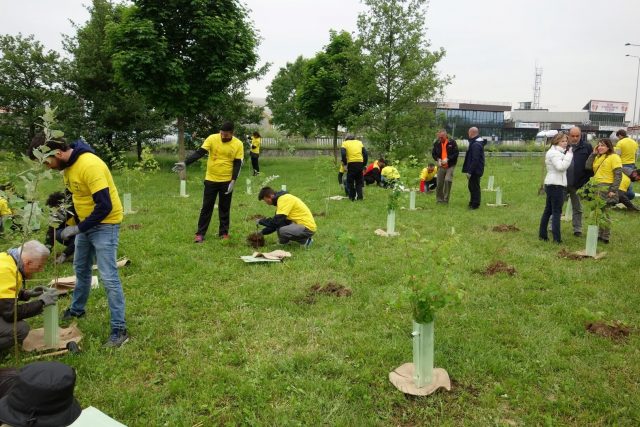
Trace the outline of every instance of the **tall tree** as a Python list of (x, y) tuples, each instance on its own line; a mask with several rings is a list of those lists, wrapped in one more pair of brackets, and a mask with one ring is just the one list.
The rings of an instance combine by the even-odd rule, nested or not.
[(75, 37), (65, 39), (65, 49), (73, 55), (69, 78), (72, 83), (72, 87), (83, 108), (81, 128), (85, 136), (91, 135), (98, 148), (106, 152), (101, 153), (109, 161), (120, 152), (129, 149), (129, 144), (135, 142), (140, 161), (143, 142), (151, 138), (163, 136), (166, 123), (159, 111), (152, 109), (146, 101), (135, 89), (121, 85), (116, 80), (112, 59), (113, 51), (107, 35), (107, 26), (119, 23), (126, 10), (125, 6), (115, 5), (107, 0), (94, 0), (88, 9), (90, 17), (83, 27), (78, 27)]
[(337, 157), (337, 139), (339, 128), (346, 125), (350, 116), (356, 113), (358, 104), (354, 102), (354, 97), (347, 96), (349, 81), (357, 76), (360, 59), (360, 53), (350, 34), (344, 31), (338, 33), (331, 31), (329, 44), (305, 65), (301, 82), (298, 88), (297, 97), (298, 106), (308, 118), (315, 120), (319, 126), (332, 131), (333, 137), (334, 157)]
[(267, 105), (272, 113), (272, 119), (274, 124), (284, 130), (290, 135), (300, 135), (307, 138), (316, 132), (316, 126), (313, 120), (309, 119), (305, 113), (299, 108), (299, 104), (296, 100), (298, 89), (302, 81), (304, 68), (308, 60), (300, 56), (292, 63), (287, 63), (285, 67), (281, 67), (277, 74), (267, 88), (268, 94), (266, 100)]
[(31, 35), (26, 37), (19, 34), (17, 36), (5, 35), (0, 36), (0, 94), (0, 108), (6, 111), (0, 114), (0, 139), (2, 147), (22, 151), (29, 143), (38, 130), (37, 125), (38, 119), (44, 112), (45, 103), (53, 103), (62, 92), (62, 73), (65, 63), (56, 52), (51, 50), (45, 51), (44, 46)]
[(266, 71), (266, 67), (257, 68), (257, 54), (258, 38), (247, 18), (247, 10), (235, 0), (168, 0), (161, 2), (153, 0), (133, 0), (134, 5), (128, 12), (120, 24), (111, 26), (110, 33), (115, 52), (113, 58), (117, 76), (123, 82), (143, 94), (151, 104), (171, 114), (177, 120), (180, 160), (184, 159), (184, 130), (185, 118), (192, 118), (199, 114), (219, 110), (229, 95), (231, 88), (243, 87), (251, 79), (258, 77)]
[(383, 151), (397, 151), (405, 147), (416, 147), (422, 143), (427, 129), (435, 125), (434, 112), (422, 106), (421, 102), (433, 100), (442, 94), (444, 88), (450, 81), (449, 77), (440, 77), (435, 67), (445, 54), (443, 49), (430, 51), (430, 42), (425, 36), (425, 18), (428, 0), (363, 0), (370, 9), (359, 16), (358, 23), (360, 41), (367, 56), (368, 73), (375, 76), (375, 86), (368, 101), (371, 106), (366, 113), (360, 116), (359, 123), (368, 127), (368, 138)]

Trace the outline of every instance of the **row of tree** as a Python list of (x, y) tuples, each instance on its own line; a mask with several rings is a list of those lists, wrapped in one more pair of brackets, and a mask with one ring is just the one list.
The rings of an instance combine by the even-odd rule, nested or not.
[(354, 37), (346, 32), (331, 32), (329, 43), (312, 58), (299, 57), (281, 69), (268, 88), (267, 104), (272, 112), (274, 123), (291, 134), (297, 134), (307, 137), (319, 132), (330, 131), (336, 142), (339, 129), (345, 127), (352, 131), (363, 134), (380, 152), (393, 152), (400, 157), (417, 152), (438, 124), (434, 108), (427, 108), (427, 103), (441, 96), (450, 78), (438, 74), (436, 67), (445, 54), (444, 49), (432, 50), (429, 41), (425, 36), (425, 23), (427, 0), (363, 0), (369, 10), (360, 15), (358, 21), (358, 35)]
[(22, 151), (38, 130), (36, 125), (47, 104), (57, 107), (57, 115), (65, 134), (85, 137), (110, 161), (135, 144), (140, 155), (144, 141), (165, 134), (167, 123), (178, 123), (180, 155), (184, 157), (184, 129), (206, 136), (223, 118), (231, 117), (240, 123), (259, 123), (263, 110), (255, 107), (247, 100), (246, 86), (248, 81), (265, 74), (267, 66), (258, 67), (258, 37), (249, 20), (247, 10), (236, 0), (210, 0), (206, 1), (170, 0), (159, 2), (151, 0), (135, 0), (130, 4), (115, 4), (108, 0), (94, 0), (89, 8), (90, 18), (83, 26), (76, 26), (76, 35), (64, 38), (64, 47), (69, 59), (54, 51), (46, 51), (41, 43), (30, 36), (0, 36), (0, 109), (0, 142), (4, 148)]

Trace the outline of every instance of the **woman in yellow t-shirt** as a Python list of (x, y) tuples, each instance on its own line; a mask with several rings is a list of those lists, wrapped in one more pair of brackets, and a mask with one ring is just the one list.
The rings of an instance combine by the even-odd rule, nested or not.
[(258, 131), (254, 131), (252, 135), (250, 154), (252, 164), (253, 172), (253, 176), (260, 174), (259, 165), (259, 157), (261, 142), (261, 136)]
[[(622, 178), (622, 162), (620, 156), (614, 152), (613, 145), (610, 139), (604, 138), (599, 140), (593, 151), (587, 160), (585, 167), (588, 170), (593, 170), (594, 178), (598, 185), (600, 197), (604, 198), (608, 206), (618, 203), (618, 189), (620, 186)], [(606, 206), (603, 218), (603, 222), (600, 226), (598, 239), (605, 243), (609, 243), (611, 221)]]

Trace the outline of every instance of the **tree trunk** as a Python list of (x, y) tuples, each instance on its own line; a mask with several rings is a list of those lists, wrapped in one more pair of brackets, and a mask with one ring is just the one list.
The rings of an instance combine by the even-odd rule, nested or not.
[(136, 144), (138, 163), (142, 161), (141, 153), (142, 155), (142, 141), (141, 132), (140, 130), (136, 130)]
[(334, 129), (333, 142), (334, 162), (336, 165), (338, 162), (338, 158), (337, 154), (338, 150), (337, 144), (338, 130), (338, 125), (335, 125)]
[[(184, 163), (185, 157), (184, 133), (184, 116), (177, 116), (178, 136), (178, 151), (179, 161)], [(179, 173), (181, 180), (186, 180), (186, 168)]]

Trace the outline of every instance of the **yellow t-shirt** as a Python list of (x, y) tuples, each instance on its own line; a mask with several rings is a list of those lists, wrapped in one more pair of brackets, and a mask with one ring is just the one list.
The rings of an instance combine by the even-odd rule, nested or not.
[(611, 154), (607, 155), (597, 155), (593, 163), (594, 177), (597, 183), (604, 184), (612, 184), (614, 180), (614, 170), (622, 167), (621, 157), (616, 154)]
[(387, 180), (394, 179), (400, 179), (400, 175), (398, 171), (395, 167), (391, 166), (385, 166), (381, 171), (381, 175), (387, 179)]
[(423, 168), (420, 175), (420, 180), (425, 181), (429, 181), (433, 179), (436, 175), (438, 170), (436, 165), (431, 173), (428, 172), (428, 168)]
[(625, 137), (617, 142), (615, 149), (621, 151), (620, 157), (621, 157), (622, 164), (635, 164), (636, 154), (638, 150), (638, 143), (631, 138)]
[(623, 172), (622, 177), (621, 183), (619, 189), (620, 191), (626, 192), (628, 189), (631, 183), (631, 179), (625, 174)]
[(234, 136), (228, 143), (223, 143), (219, 134), (213, 134), (206, 138), (202, 146), (209, 154), (205, 179), (214, 182), (224, 182), (231, 181), (233, 169), (233, 161), (237, 159), (243, 160), (244, 156), (244, 149), (241, 141)]
[(304, 202), (303, 202), (297, 197), (290, 194), (282, 194), (277, 200), (277, 204), (276, 215), (286, 215), (287, 219), (297, 224), (302, 225), (311, 231), (315, 232), (317, 229), (315, 221), (311, 212)]
[(16, 294), (16, 283), (18, 290), (22, 287), (22, 274), (19, 273), (16, 263), (13, 258), (6, 252), (2, 252), (0, 255), (0, 299), (9, 298), (15, 298)]
[(344, 165), (341, 163), (340, 162), (339, 173), (345, 173), (346, 171)]
[(111, 174), (107, 166), (99, 157), (92, 153), (82, 153), (72, 165), (64, 169), (64, 182), (66, 187), (72, 194), (72, 198), (75, 209), (81, 222), (92, 213), (95, 207), (95, 203), (92, 197), (93, 194), (108, 187), (113, 210), (100, 222), (108, 224), (118, 224), (122, 222), (123, 216), (123, 208), (115, 185)]
[(0, 197), (0, 216), (11, 215), (12, 215), (12, 211), (9, 207), (8, 201), (4, 198)]
[(254, 146), (257, 148), (252, 148), (250, 150), (251, 153), (258, 154), (260, 153), (261, 138), (252, 137), (251, 143), (252, 145), (252, 147)]
[(341, 147), (346, 149), (347, 163), (358, 162), (364, 162), (362, 151), (363, 151), (363, 143), (359, 140), (344, 140)]

